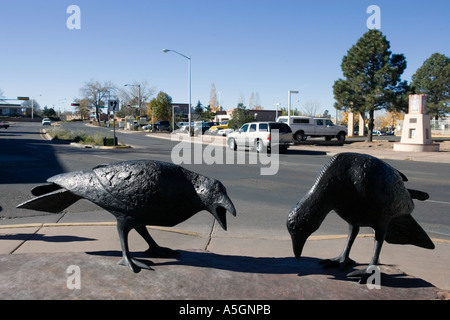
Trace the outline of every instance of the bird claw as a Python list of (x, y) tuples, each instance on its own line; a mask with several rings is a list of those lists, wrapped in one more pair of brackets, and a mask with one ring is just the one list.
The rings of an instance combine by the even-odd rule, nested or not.
[(127, 258), (123, 257), (118, 263), (120, 265), (127, 266), (135, 273), (137, 273), (141, 271), (141, 269), (154, 270), (149, 266), (153, 264), (153, 262), (149, 261), (140, 260), (132, 258)]
[(349, 258), (343, 258), (339, 256), (335, 258), (322, 260), (319, 263), (323, 265), (323, 268), (337, 268), (341, 271), (348, 267), (348, 266), (356, 264), (355, 263), (355, 261)]
[(368, 279), (372, 274), (373, 276), (372, 268), (370, 268), (371, 266), (368, 267), (364, 269), (358, 270), (356, 270), (351, 272), (346, 275), (348, 277), (360, 277), (359, 283), (362, 284), (366, 284)]

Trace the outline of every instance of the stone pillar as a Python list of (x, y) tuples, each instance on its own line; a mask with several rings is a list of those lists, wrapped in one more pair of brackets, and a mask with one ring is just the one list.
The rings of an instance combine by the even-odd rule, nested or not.
[(354, 125), (354, 114), (351, 112), (349, 112), (348, 115), (348, 132), (347, 136), (349, 137), (353, 137)]
[(365, 118), (360, 112), (359, 115), (359, 136), (365, 136)]
[(427, 107), (426, 109), (427, 102), (426, 95), (409, 95), (409, 113), (404, 117), (401, 139), (400, 143), (394, 143), (394, 151), (410, 151), (414, 152), (435, 151), (439, 151), (439, 144), (433, 144), (431, 137), (430, 117), (427, 113)]

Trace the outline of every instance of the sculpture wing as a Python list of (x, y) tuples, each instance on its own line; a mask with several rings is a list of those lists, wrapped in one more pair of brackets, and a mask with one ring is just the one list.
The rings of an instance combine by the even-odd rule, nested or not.
[(101, 183), (96, 175), (91, 171), (78, 171), (61, 174), (51, 177), (46, 181), (57, 185), (71, 192), (80, 198), (86, 199), (94, 203), (107, 210), (126, 210), (127, 205), (114, 197), (110, 193)]
[(432, 241), (426, 233), (422, 228), (411, 215), (403, 215), (396, 218), (392, 219), (388, 227), (387, 235), (385, 239), (388, 243), (395, 244), (410, 244), (429, 249), (434, 249), (434, 245)]
[(97, 166), (93, 170), (96, 177), (103, 188), (107, 192), (119, 202), (126, 203), (129, 208), (136, 208), (140, 206), (148, 206), (153, 196), (157, 194), (161, 183), (164, 169), (157, 163), (153, 161), (129, 161), (114, 164)]

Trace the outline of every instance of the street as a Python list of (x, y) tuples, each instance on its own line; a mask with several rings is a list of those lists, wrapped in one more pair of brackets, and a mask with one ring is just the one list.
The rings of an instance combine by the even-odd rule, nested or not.
[[(0, 160), (0, 208), (1, 224), (6, 225), (19, 223), (42, 222), (57, 222), (63, 217), (68, 221), (78, 222), (91, 221), (114, 221), (114, 217), (100, 208), (84, 200), (78, 202), (61, 214), (55, 215), (44, 215), (36, 211), (16, 209), (16, 205), (31, 198), (30, 190), (36, 185), (44, 183), (47, 178), (59, 173), (80, 170), (89, 170), (99, 164), (126, 160), (151, 159), (171, 162), (171, 151), (177, 143), (169, 140), (149, 137), (144, 133), (125, 133), (121, 130), (116, 132), (119, 141), (134, 147), (127, 149), (119, 149), (113, 150), (78, 148), (69, 145), (45, 140), (39, 132), (43, 127), (40, 123), (16, 123), (7, 130), (0, 131), (0, 149), (2, 153)], [(280, 239), (288, 239), (285, 221), (290, 209), (296, 204), (312, 185), (317, 173), (330, 157), (322, 152), (303, 151), (299, 147), (280, 155), (280, 166), (277, 174), (264, 176), (260, 175), (260, 166), (253, 164), (184, 164), (186, 168), (222, 181), (237, 209), (237, 218), (227, 214), (228, 229), (227, 233), (264, 238), (267, 234)], [(390, 164), (405, 174), (408, 178), (407, 187), (428, 192), (431, 198), (425, 202), (415, 201), (416, 207), (413, 216), (432, 238), (450, 239), (450, 218), (448, 214), (450, 207), (450, 164), (386, 160)], [(333, 212), (326, 219), (316, 234), (321, 235), (347, 234), (348, 225)], [(176, 227), (187, 231), (192, 225), (203, 225), (210, 228), (215, 224), (211, 215), (201, 213)], [(62, 126), (74, 130), (83, 130), (91, 134), (99, 133), (112, 137), (114, 133), (108, 128), (89, 127), (81, 123), (67, 123)], [(363, 228), (360, 233), (371, 233), (371, 230)]]

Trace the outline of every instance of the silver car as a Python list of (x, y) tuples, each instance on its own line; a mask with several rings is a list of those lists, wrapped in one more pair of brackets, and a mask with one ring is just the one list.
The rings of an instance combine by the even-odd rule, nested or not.
[[(245, 124), (238, 130), (227, 135), (227, 144), (231, 150), (235, 150), (239, 147), (250, 148), (254, 148), (257, 152), (261, 152), (265, 151), (270, 152), (274, 144), (278, 144), (280, 153), (285, 152), (293, 143), (292, 131), (288, 125), (284, 123), (270, 122), (254, 122)], [(273, 130), (278, 130), (279, 136), (278, 142), (273, 140)]]
[(51, 119), (47, 118), (44, 118), (42, 121), (42, 125), (51, 125)]

